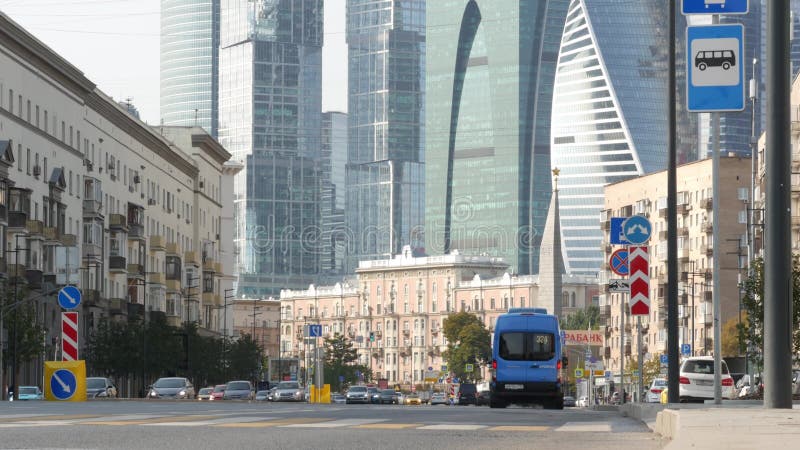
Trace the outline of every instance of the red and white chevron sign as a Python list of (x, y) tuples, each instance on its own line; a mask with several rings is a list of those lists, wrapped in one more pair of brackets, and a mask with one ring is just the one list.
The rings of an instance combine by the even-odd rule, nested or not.
[(62, 361), (73, 361), (78, 360), (78, 312), (62, 312)]
[(628, 253), (630, 293), (631, 315), (649, 315), (650, 310), (649, 287), (649, 255), (647, 246), (628, 246)]

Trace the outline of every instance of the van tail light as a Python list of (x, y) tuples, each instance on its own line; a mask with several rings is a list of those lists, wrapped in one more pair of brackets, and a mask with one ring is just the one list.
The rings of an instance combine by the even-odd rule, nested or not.
[(722, 380), (722, 386), (724, 386), (728, 387), (733, 386), (733, 382), (732, 378), (726, 378)]
[(679, 377), (679, 383), (682, 384), (690, 384), (690, 380), (686, 377)]
[(492, 360), (492, 369), (496, 370), (497, 368), (497, 362), (496, 360)]
[(560, 370), (562, 369), (562, 362), (563, 361), (559, 360), (557, 362), (557, 369)]

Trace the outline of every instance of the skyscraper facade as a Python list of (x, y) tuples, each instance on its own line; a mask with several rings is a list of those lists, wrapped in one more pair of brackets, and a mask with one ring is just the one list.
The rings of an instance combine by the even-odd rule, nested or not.
[(424, 122), (425, 0), (347, 0), (347, 40), (349, 53), (348, 72), (348, 117), (349, 122), (346, 207), (346, 224), (349, 235), (348, 254), (348, 270), (355, 270), (358, 260), (384, 258), (386, 254), (398, 254), (403, 246), (421, 247), (424, 206)]
[(160, 114), (162, 125), (173, 126), (201, 126), (212, 136), (217, 138), (218, 126), (218, 85), (220, 0), (161, 0), (160, 68)]
[(323, 39), (323, 0), (267, 0), (249, 1), (223, 0), (221, 4), (220, 89), (220, 142), (244, 167), (235, 180), (235, 247), (237, 254), (238, 296), (277, 296), (282, 288), (301, 287), (313, 282), (319, 271), (319, 204), (320, 182), (319, 171), (321, 115), (321, 54)]
[(504, 258), (516, 273), (538, 273), (539, 248), (552, 192), (550, 166), (550, 112), (556, 60), (569, 0), (520, 0), (516, 2), (501, 0), (439, 0), (427, 3), (426, 16), (428, 51), (426, 69), (426, 175), (425, 244), (429, 253), (446, 253), (456, 249), (465, 254), (487, 254)]
[[(560, 170), (559, 197), (563, 255), (567, 273), (593, 275), (598, 273), (603, 262), (602, 240), (608, 241), (607, 233), (600, 228), (600, 211), (604, 208), (604, 185), (667, 168), (668, 124), (664, 117), (667, 112), (668, 40), (667, 4), (662, 2), (595, 2), (588, 0), (571, 0), (558, 56), (552, 114), (552, 166)], [(681, 94), (678, 100), (678, 150), (681, 160), (690, 158), (695, 134)], [(685, 86), (679, 82), (679, 93)]]
[(344, 268), (344, 259), (348, 236), (345, 230), (344, 216), (345, 202), (345, 169), (347, 161), (348, 135), (348, 119), (347, 114), (339, 112), (322, 112), (322, 128), (321, 155), (320, 173), (322, 182), (320, 199), (321, 237), (320, 269), (323, 275), (333, 282), (340, 281), (342, 276), (346, 275)]

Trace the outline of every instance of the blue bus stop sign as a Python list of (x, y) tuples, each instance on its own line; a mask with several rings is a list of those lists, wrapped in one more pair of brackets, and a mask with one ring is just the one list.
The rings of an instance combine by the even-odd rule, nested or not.
[(51, 392), (58, 400), (67, 400), (73, 396), (77, 388), (77, 380), (75, 375), (68, 369), (59, 369), (54, 372), (50, 380), (50, 386)]
[(686, 31), (687, 53), (687, 107), (690, 112), (742, 111), (745, 107), (744, 44), (744, 26), (739, 24), (689, 26)]
[(748, 0), (682, 0), (682, 12), (684, 15), (699, 14), (744, 14), (748, 13)]
[(76, 308), (80, 305), (81, 301), (81, 291), (77, 287), (73, 286), (66, 286), (58, 292), (58, 302), (61, 307), (68, 310)]

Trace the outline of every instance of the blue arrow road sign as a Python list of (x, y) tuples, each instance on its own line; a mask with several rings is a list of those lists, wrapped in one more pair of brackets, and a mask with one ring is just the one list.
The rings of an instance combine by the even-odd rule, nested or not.
[(67, 400), (73, 396), (77, 387), (77, 380), (75, 375), (68, 369), (60, 369), (53, 372), (50, 381), (50, 386), (52, 394), (59, 400)]
[(610, 237), (609, 242), (613, 245), (628, 245), (629, 243), (625, 238), (624, 234), (622, 230), (622, 225), (627, 218), (628, 217), (612, 217), (610, 220)]
[(695, 14), (744, 14), (748, 13), (748, 0), (682, 0), (682, 13), (686, 15)]
[(77, 287), (73, 286), (66, 286), (58, 292), (58, 302), (60, 306), (64, 309), (73, 309), (79, 306), (81, 302), (81, 292)]
[(663, 365), (667, 365), (668, 363), (668, 355), (664, 354), (663, 353), (660, 357), (660, 363)]
[(322, 326), (317, 324), (318, 325), (309, 325), (309, 337), (321, 337), (322, 335)]
[(688, 111), (695, 112), (740, 111), (744, 109), (745, 90), (743, 57), (744, 27), (740, 24), (689, 26), (686, 33), (687, 49), (687, 83)]
[(690, 355), (691, 353), (691, 345), (689, 344), (682, 344), (681, 347), (681, 354), (685, 356)]
[(652, 226), (650, 222), (646, 217), (640, 215), (636, 215), (628, 218), (622, 225), (623, 230), (626, 240), (630, 242), (630, 244), (636, 245), (645, 244), (650, 238), (652, 230)]

